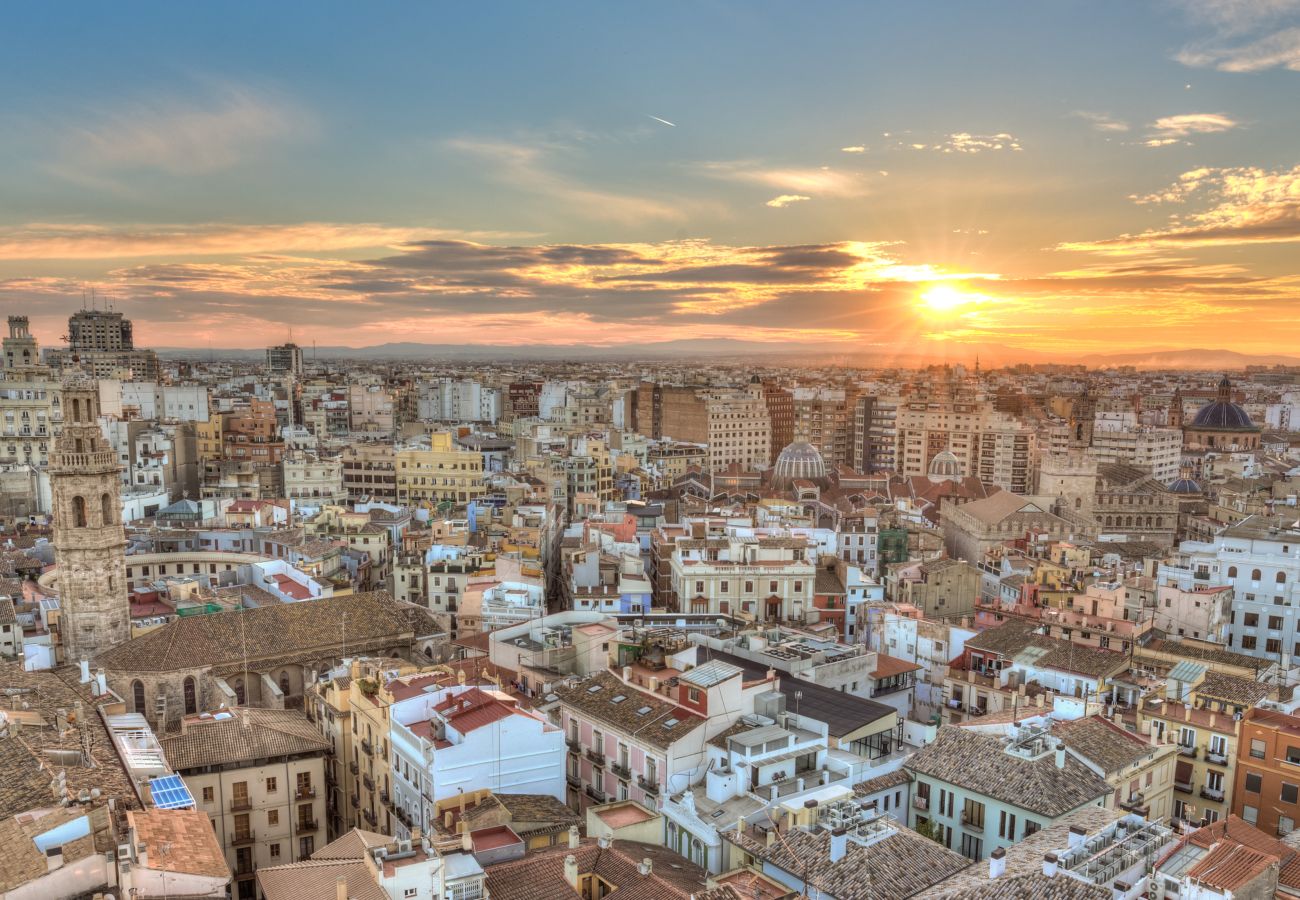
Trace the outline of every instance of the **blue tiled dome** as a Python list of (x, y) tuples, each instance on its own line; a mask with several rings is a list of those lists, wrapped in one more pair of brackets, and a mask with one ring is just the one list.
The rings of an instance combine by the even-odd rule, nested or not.
[(1183, 494), (1191, 494), (1200, 493), (1201, 489), (1199, 485), (1195, 480), (1188, 478), (1179, 478), (1170, 485), (1169, 490), (1174, 493)]
[(1243, 408), (1231, 401), (1231, 381), (1225, 376), (1218, 384), (1218, 398), (1200, 409), (1193, 420), (1192, 427), (1210, 429), (1238, 429), (1249, 430), (1255, 427)]

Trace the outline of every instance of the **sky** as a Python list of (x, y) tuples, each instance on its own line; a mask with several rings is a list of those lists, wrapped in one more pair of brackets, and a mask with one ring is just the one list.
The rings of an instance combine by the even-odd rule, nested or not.
[(1300, 0), (1226, 0), (769, 3), (756, 0), (631, 3), (362, 4), (319, 2), (266, 4), (30, 4), (7, 11), (0, 70), (0, 302), (9, 314), (26, 313), (43, 344), (56, 345), (88, 293), (134, 319), (138, 344), (159, 347), (258, 347), (291, 337), (301, 344), (365, 346), (390, 342), (631, 345), (702, 337), (816, 346), (841, 354), (1052, 355), (1207, 347), (1257, 354), (1290, 353), (1300, 328)]

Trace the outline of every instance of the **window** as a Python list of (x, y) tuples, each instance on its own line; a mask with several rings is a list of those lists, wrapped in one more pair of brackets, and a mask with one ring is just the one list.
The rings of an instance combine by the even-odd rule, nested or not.
[(299, 839), (299, 858), (304, 859), (309, 858), (314, 851), (314, 840), (312, 836), (304, 836)]
[(85, 527), (87, 523), (86, 520), (86, 506), (85, 499), (79, 495), (73, 497), (73, 518), (75, 527)]
[(1264, 759), (1266, 751), (1266, 742), (1261, 739), (1252, 739), (1250, 747), (1250, 757), (1258, 759)]
[(1288, 745), (1286, 753), (1286, 761), (1291, 764), (1300, 765), (1300, 748)]
[(205, 786), (202, 790), (202, 799), (204, 803), (210, 803), (214, 801), (214, 788), (211, 786)]
[(281, 854), (281, 846), (278, 842), (269, 844), (269, 854), (271, 858), (278, 859)]
[(1247, 772), (1245, 779), (1245, 791), (1257, 794), (1261, 792), (1262, 782), (1262, 776), (1258, 773)]
[(974, 835), (969, 833), (962, 833), (961, 853), (968, 858), (976, 861), (980, 860), (982, 852), (982, 840)]
[(700, 693), (699, 689), (691, 687), (693, 688), (688, 688), (688, 701), (697, 704), (700, 702)]
[(1253, 806), (1247, 805), (1243, 807), (1242, 816), (1243, 819), (1253, 825), (1257, 824), (1258, 816), (1258, 808)]
[(143, 684), (139, 679), (132, 682), (132, 697), (135, 712), (141, 714), (145, 713), (145, 690)]
[(266, 793), (276, 793), (278, 790), (278, 781), (276, 777), (268, 777), (266, 780)]
[(1268, 616), (1268, 628), (1274, 630), (1280, 630), (1282, 627), (1282, 618), (1279, 616)]
[(195, 680), (192, 676), (188, 676), (184, 679), (183, 686), (184, 709), (186, 715), (191, 715), (197, 713), (197, 706), (196, 685)]
[(267, 822), (268, 826), (277, 826), (279, 823), (279, 817), (278, 819), (279, 809), (269, 809), (267, 813)]
[(1295, 804), (1300, 797), (1300, 788), (1295, 784), (1283, 782), (1281, 787), (1280, 798), (1283, 803)]
[(1259, 616), (1255, 613), (1246, 613), (1244, 617), (1244, 627), (1258, 627)]
[(1291, 817), (1283, 816), (1279, 816), (1278, 823), (1278, 833), (1281, 835), (1289, 834), (1294, 828), (1294, 822)]
[(1015, 814), (1010, 814), (1004, 810), (1000, 812), (999, 821), (999, 837), (1012, 841), (1015, 841), (1016, 819)]
[(970, 799), (966, 799), (962, 812), (962, 823), (979, 828), (983, 828), (984, 824), (984, 817), (985, 809), (984, 804)]
[(1243, 636), (1241, 640), (1241, 645), (1242, 649), (1249, 650), (1255, 649), (1257, 644), (1255, 636)]

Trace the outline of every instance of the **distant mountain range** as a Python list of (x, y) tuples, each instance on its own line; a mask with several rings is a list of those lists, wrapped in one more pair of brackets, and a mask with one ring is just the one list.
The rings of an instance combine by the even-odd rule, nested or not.
[[(479, 362), (495, 360), (578, 361), (622, 360), (725, 361), (761, 358), (768, 363), (791, 363), (809, 365), (882, 366), (913, 367), (945, 362), (972, 365), (977, 356), (985, 367), (1049, 363), (1082, 364), (1092, 368), (1128, 366), (1144, 369), (1238, 370), (1250, 365), (1300, 365), (1300, 357), (1281, 354), (1248, 354), (1222, 349), (1159, 350), (1068, 356), (996, 345), (955, 344), (919, 354), (912, 345), (893, 350), (873, 345), (854, 350), (844, 344), (804, 342), (771, 343), (728, 339), (688, 339), (609, 346), (579, 344), (563, 345), (479, 345), (394, 342), (362, 347), (330, 346), (304, 347), (305, 356), (326, 359), (389, 360), (459, 360)], [(171, 358), (194, 359), (253, 360), (263, 358), (264, 349), (158, 348), (157, 353)]]

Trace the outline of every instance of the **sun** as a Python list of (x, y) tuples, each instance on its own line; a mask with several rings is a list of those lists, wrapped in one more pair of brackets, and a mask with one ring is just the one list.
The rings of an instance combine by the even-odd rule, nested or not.
[(943, 314), (955, 312), (966, 306), (980, 301), (980, 295), (969, 293), (951, 285), (945, 284), (940, 284), (931, 287), (919, 295), (919, 303), (926, 311)]

